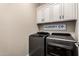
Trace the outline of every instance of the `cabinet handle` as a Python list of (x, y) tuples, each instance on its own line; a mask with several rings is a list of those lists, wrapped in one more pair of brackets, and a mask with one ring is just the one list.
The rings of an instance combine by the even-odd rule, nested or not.
[(44, 19), (41, 20), (44, 21)]
[(61, 16), (59, 16), (59, 19), (61, 19)]
[(63, 14), (62, 19), (64, 19), (64, 15)]

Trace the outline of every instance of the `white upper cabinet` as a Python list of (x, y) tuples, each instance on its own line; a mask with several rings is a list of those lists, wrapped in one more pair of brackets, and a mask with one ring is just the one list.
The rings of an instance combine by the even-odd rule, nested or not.
[(44, 12), (43, 10), (44, 15), (43, 13), (44, 17), (44, 22), (49, 22), (49, 6), (48, 5), (44, 7)]
[(49, 9), (48, 5), (44, 5), (37, 8), (37, 23), (42, 23), (49, 22)]
[(76, 6), (78, 5), (74, 3), (64, 3), (63, 5), (63, 9), (62, 13), (64, 13), (60, 16), (64, 19), (62, 20), (70, 20), (77, 19), (76, 15), (77, 16), (76, 14), (77, 8)]
[(44, 16), (43, 18), (44, 14), (43, 16), (44, 13), (43, 12), (44, 8), (41, 6), (42, 7), (38, 7), (37, 10), (37, 23), (42, 23), (44, 20)]
[(49, 16), (50, 22), (57, 21), (59, 21), (61, 17), (60, 14), (61, 16), (61, 11), (62, 5), (60, 4), (50, 4), (49, 9), (50, 13), (49, 11)]
[(37, 8), (37, 23), (43, 23), (52, 22), (65, 21), (76, 20), (77, 18), (77, 3), (54, 3), (56, 4), (52, 3), (50, 4), (46, 4)]

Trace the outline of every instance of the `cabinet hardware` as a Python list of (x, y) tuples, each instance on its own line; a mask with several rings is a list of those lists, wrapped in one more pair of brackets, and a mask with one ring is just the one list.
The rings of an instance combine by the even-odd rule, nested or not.
[(59, 16), (59, 19), (61, 19), (61, 16)]
[(44, 19), (41, 20), (44, 21)]
[(64, 15), (63, 14), (62, 19), (64, 19)]

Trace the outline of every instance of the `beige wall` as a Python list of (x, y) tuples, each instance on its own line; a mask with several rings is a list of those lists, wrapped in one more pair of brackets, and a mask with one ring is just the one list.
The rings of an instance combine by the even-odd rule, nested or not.
[(32, 33), (33, 33), (38, 31), (35, 21), (36, 23), (35, 18), (36, 12), (36, 8), (35, 4), (0, 4), (0, 55), (26, 55), (28, 52), (28, 36)]

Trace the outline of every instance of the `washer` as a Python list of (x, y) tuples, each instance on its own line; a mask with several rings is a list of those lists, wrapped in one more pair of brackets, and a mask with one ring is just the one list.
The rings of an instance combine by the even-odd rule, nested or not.
[(31, 34), (29, 37), (29, 55), (32, 56), (44, 56), (46, 53), (46, 46), (45, 48), (46, 44), (46, 37), (50, 36), (49, 35), (49, 33), (47, 32), (38, 32), (34, 34)]

